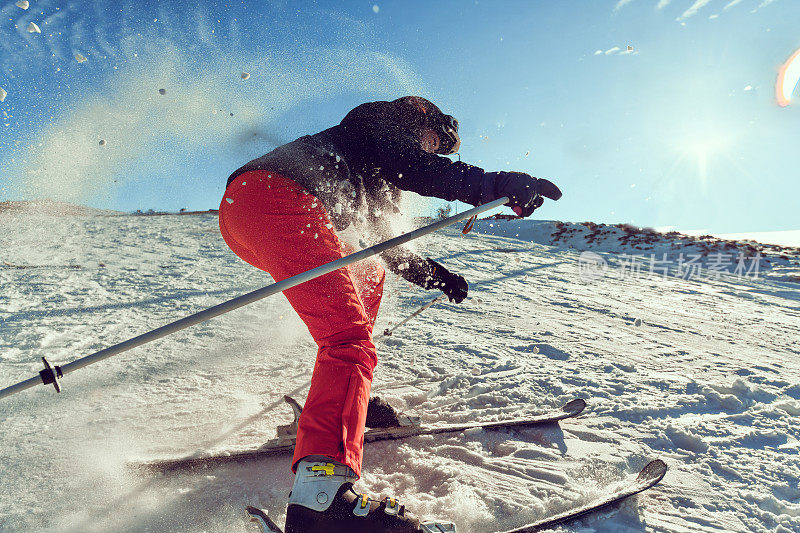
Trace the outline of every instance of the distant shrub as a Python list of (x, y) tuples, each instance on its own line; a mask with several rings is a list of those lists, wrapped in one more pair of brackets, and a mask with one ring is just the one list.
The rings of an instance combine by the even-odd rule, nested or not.
[(452, 207), (449, 203), (448, 205), (438, 207), (435, 214), (435, 220), (442, 220), (449, 217), (451, 215)]

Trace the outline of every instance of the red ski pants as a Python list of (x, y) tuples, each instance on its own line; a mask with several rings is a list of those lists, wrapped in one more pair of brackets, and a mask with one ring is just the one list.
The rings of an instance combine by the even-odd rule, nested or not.
[[(385, 271), (375, 260), (357, 263), (285, 290), (284, 294), (306, 325), (319, 347), (308, 397), (300, 418), (298, 435), (292, 465), (308, 455), (324, 455), (347, 465), (360, 476), (363, 453), (363, 437), (373, 371), (377, 363), (376, 350), (371, 336), (382, 294)], [(241, 259), (266, 272), (279, 281), (337, 259), (351, 252), (340, 241), (321, 202), (290, 179), (269, 171), (251, 171), (238, 176), (228, 187), (220, 205), (219, 224), (225, 242)]]

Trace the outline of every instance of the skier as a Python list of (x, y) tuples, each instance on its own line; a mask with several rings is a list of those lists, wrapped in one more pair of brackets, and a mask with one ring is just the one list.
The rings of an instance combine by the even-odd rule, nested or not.
[[(338, 125), (316, 134), (302, 137), (242, 166), (229, 177), (219, 212), (219, 223), (224, 240), (241, 259), (281, 280), (340, 258), (354, 250), (339, 237), (350, 226), (369, 244), (392, 237), (388, 221), (398, 211), (401, 190), (478, 205), (506, 196), (517, 216), (527, 217), (543, 203), (543, 197), (557, 199), (562, 195), (553, 183), (518, 172), (492, 172), (438, 155), (455, 154), (460, 146), (457, 121), (425, 98), (410, 95), (396, 100), (365, 103), (351, 110)], [(386, 271), (376, 259), (334, 271), (283, 292), (319, 346), (309, 392), (300, 420), (292, 466), (296, 474), (287, 509), (286, 533), (377, 532), (408, 533), (455, 530), (453, 525), (421, 523), (390, 497), (377, 502), (351, 488), (361, 474), (364, 434), (370, 400), (370, 387), (377, 360), (372, 333), (382, 295)], [(468, 295), (468, 281), (431, 259), (424, 259), (405, 248), (396, 248), (380, 255), (388, 269), (421, 288), (441, 290), (452, 302), (461, 303)]]

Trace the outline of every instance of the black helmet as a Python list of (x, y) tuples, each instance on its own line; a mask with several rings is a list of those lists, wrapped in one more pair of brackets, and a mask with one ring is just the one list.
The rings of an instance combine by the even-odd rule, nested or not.
[(458, 122), (453, 116), (445, 114), (434, 104), (427, 99), (417, 96), (406, 96), (393, 101), (397, 105), (401, 119), (408, 127), (421, 128), (427, 127), (436, 132), (440, 139), (440, 144), (435, 153), (442, 154), (451, 154), (456, 152), (460, 146), (460, 138), (458, 134)]

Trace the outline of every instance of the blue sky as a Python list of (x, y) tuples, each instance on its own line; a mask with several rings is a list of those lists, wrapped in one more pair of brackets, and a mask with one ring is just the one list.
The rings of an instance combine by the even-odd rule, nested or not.
[[(461, 158), (490, 170), (520, 170), (558, 182), (565, 198), (536, 212), (541, 218), (697, 229), (719, 232), (769, 231), (800, 228), (800, 150), (796, 149), (800, 106), (778, 107), (774, 92), (777, 69), (800, 45), (800, 2), (785, 0), (711, 0), (352, 2), (123, 2), (34, 0), (26, 12), (7, 0), (0, 9), (0, 86), (9, 93), (0, 108), (0, 200), (45, 197), (122, 210), (216, 207), (229, 172), (280, 143), (336, 124), (349, 109), (364, 101), (422, 94), (459, 119), (463, 138)], [(42, 34), (25, 31), (31, 21), (40, 26)], [(420, 202), (419, 212), (428, 212), (435, 203)], [(89, 59), (79, 64), (75, 52)]]

